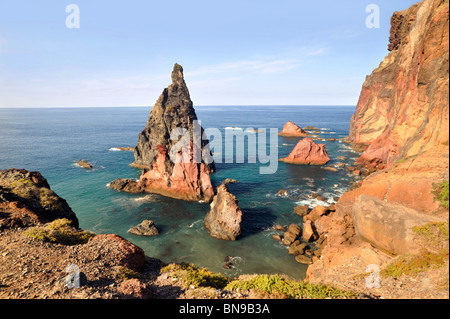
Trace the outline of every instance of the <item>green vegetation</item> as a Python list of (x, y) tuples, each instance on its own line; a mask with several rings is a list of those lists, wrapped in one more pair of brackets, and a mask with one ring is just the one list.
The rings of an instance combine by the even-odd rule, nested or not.
[(133, 278), (140, 279), (141, 277), (142, 276), (138, 273), (126, 267), (120, 267), (115, 274), (116, 278), (121, 281), (124, 281), (130, 279), (135, 279)]
[(356, 298), (359, 296), (355, 293), (323, 285), (318, 285), (292, 280), (284, 276), (278, 275), (259, 275), (251, 276), (247, 279), (231, 279), (220, 274), (215, 274), (206, 269), (200, 269), (191, 264), (171, 264), (161, 269), (161, 273), (168, 273), (171, 277), (181, 279), (186, 289), (192, 285), (199, 287), (221, 289), (227, 290), (252, 291), (266, 298), (281, 298), (285, 299), (294, 298), (310, 298), (314, 299), (333, 298)]
[(187, 288), (193, 285), (197, 287), (210, 287), (219, 289), (223, 289), (231, 280), (228, 278), (220, 274), (216, 274), (204, 268), (200, 269), (191, 264), (183, 263), (179, 264), (171, 264), (161, 269), (161, 273), (171, 273), (171, 277), (182, 279), (184, 283), (184, 287)]
[(248, 280), (235, 280), (228, 284), (225, 289), (230, 290), (255, 290), (266, 296), (274, 298), (286, 298), (290, 299), (295, 298), (309, 298), (313, 299), (336, 298), (356, 298), (358, 295), (352, 292), (339, 289), (329, 286), (313, 284), (306, 282), (295, 281), (279, 275), (257, 275)]
[(47, 208), (51, 210), (57, 210), (61, 209), (57, 195), (52, 191), (49, 189), (45, 188), (41, 188), (39, 192), (40, 200), (42, 207)]
[(449, 256), (449, 252), (447, 248), (437, 253), (433, 253), (426, 251), (419, 255), (404, 255), (400, 256), (395, 260), (386, 268), (381, 271), (380, 275), (386, 277), (391, 277), (398, 278), (402, 276), (402, 275), (415, 276), (431, 268), (439, 268), (445, 265), (445, 260), (448, 260)]
[(15, 194), (23, 198), (32, 198), (34, 195), (30, 187), (35, 186), (34, 182), (32, 180), (28, 179), (20, 179), (16, 181), (14, 181), (11, 185), (11, 191)]
[(77, 229), (71, 226), (71, 221), (65, 218), (61, 219), (57, 219), (43, 226), (33, 228), (27, 231), (26, 235), (32, 238), (46, 242), (57, 243), (65, 245), (74, 245), (87, 243), (95, 235), (92, 233)]
[(446, 208), (447, 209), (449, 209), (449, 181), (447, 180), (448, 181), (443, 181), (439, 184), (433, 184), (433, 190), (434, 198), (435, 200), (440, 202), (442, 206)]
[(437, 246), (438, 245), (443, 244), (448, 246), (449, 234), (449, 222), (447, 221), (445, 222), (435, 223), (431, 223), (421, 226), (413, 227), (413, 232), (423, 237), (427, 241), (427, 245)]

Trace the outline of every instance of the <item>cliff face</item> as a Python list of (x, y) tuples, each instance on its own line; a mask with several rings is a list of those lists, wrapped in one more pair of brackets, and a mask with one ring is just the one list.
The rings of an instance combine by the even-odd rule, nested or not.
[[(355, 114), (351, 118), (349, 141), (368, 145), (367, 149), (358, 160), (359, 164), (379, 169), (343, 195), (336, 204), (336, 212), (318, 220), (321, 231), (327, 235), (327, 245), (323, 250), (322, 258), (308, 268), (307, 278), (313, 281), (326, 282), (340, 282), (343, 273), (349, 278), (357, 273), (363, 273), (367, 266), (375, 264), (382, 269), (390, 259), (378, 250), (394, 254), (416, 253), (412, 248), (418, 248), (416, 238), (410, 234), (413, 226), (421, 226), (433, 221), (448, 222), (448, 211), (434, 199), (433, 185), (449, 179), (449, 86), (449, 0), (426, 0), (413, 5), (408, 9), (394, 14), (391, 20), (390, 52), (383, 61), (364, 82)], [(419, 249), (433, 249), (430, 244)]]
[(398, 159), (414, 156), (448, 142), (449, 106), (448, 102), (449, 94), (449, 9), (448, 0), (425, 0), (403, 11), (394, 13), (391, 20), (391, 28), (388, 48), (390, 52), (379, 66), (364, 82), (355, 113), (351, 119), (349, 142), (368, 144), (368, 148), (359, 159), (359, 163), (375, 167), (382, 163), (388, 166)]
[(78, 227), (79, 223), (75, 214), (69, 206), (67, 202), (52, 191), (46, 179), (38, 172), (30, 172), (23, 169), (9, 169), (7, 170), (0, 170), (0, 231), (7, 228), (22, 227), (27, 227), (49, 222), (61, 218), (65, 218), (69, 219), (74, 227)]
[[(135, 160), (132, 166), (145, 169), (137, 185), (140, 190), (186, 200), (204, 200), (208, 201), (215, 195), (212, 187), (209, 174), (214, 170), (214, 161), (205, 162), (200, 153), (212, 155), (208, 146), (209, 140), (200, 138), (203, 134), (203, 129), (198, 126), (198, 148), (194, 147), (194, 122), (197, 118), (183, 75), (183, 68), (176, 63), (171, 76), (172, 84), (164, 90), (150, 112), (150, 116), (144, 129), (139, 135), (138, 142), (134, 152)], [(175, 129), (189, 131), (190, 140), (176, 155), (176, 161), (170, 159), (170, 152), (179, 141), (179, 136), (175, 136), (175, 140), (170, 138)]]

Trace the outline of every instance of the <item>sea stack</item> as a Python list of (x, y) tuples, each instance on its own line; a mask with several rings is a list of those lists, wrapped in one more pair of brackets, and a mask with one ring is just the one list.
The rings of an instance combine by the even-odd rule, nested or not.
[[(150, 116), (145, 127), (138, 137), (138, 143), (134, 150), (135, 160), (132, 166), (144, 169), (143, 173), (134, 188), (140, 189), (144, 192), (160, 194), (164, 196), (191, 201), (210, 201), (214, 195), (214, 190), (211, 183), (210, 174), (215, 168), (211, 153), (208, 145), (209, 141), (203, 136), (204, 131), (197, 121), (197, 117), (183, 75), (183, 69), (179, 64), (175, 64), (171, 77), (173, 82), (169, 87), (165, 88), (150, 112)], [(180, 146), (180, 133), (185, 139), (187, 131), (188, 141)], [(176, 158), (171, 157), (171, 151), (175, 153)]]
[(212, 201), (210, 210), (207, 214), (204, 220), (204, 224), (212, 237), (225, 240), (230, 240), (234, 241), (241, 233), (242, 213), (238, 206), (238, 201), (235, 196), (228, 191), (225, 182), (217, 188), (217, 194)]
[(307, 137), (298, 142), (293, 150), (288, 157), (280, 159), (280, 161), (291, 164), (310, 165), (325, 165), (330, 159), (328, 156), (325, 146), (325, 144), (316, 144), (311, 138)]
[(290, 121), (289, 121), (284, 125), (283, 130), (277, 134), (281, 136), (292, 137), (296, 137), (307, 136), (308, 134), (307, 132), (300, 127), (294, 123)]

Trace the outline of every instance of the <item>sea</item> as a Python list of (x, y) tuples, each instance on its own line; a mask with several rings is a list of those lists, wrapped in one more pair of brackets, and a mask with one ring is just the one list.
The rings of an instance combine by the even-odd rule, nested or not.
[[(79, 220), (81, 228), (99, 234), (113, 233), (122, 236), (142, 248), (148, 256), (160, 259), (166, 263), (190, 263), (230, 277), (235, 277), (245, 274), (283, 274), (298, 280), (305, 279), (307, 265), (298, 263), (283, 244), (272, 239), (273, 235), (280, 233), (274, 229), (275, 225), (288, 226), (292, 224), (302, 225), (302, 219), (292, 212), (296, 205), (330, 205), (347, 190), (357, 177), (343, 169), (336, 172), (325, 170), (319, 166), (292, 165), (280, 162), (274, 174), (261, 174), (261, 167), (269, 165), (256, 161), (249, 161), (247, 156), (242, 164), (223, 160), (216, 162), (216, 171), (211, 175), (213, 186), (217, 188), (226, 178), (235, 179), (237, 183), (229, 184), (229, 189), (237, 198), (243, 215), (241, 236), (235, 241), (227, 241), (211, 238), (202, 221), (211, 207), (208, 203), (177, 200), (154, 194), (129, 194), (112, 190), (107, 185), (117, 178), (139, 179), (141, 171), (130, 166), (134, 159), (134, 152), (120, 151), (116, 147), (134, 147), (147, 121), (151, 107), (111, 107), (87, 108), (0, 108), (0, 169), (17, 168), (41, 172), (55, 192), (67, 201)], [(219, 130), (225, 136), (227, 130), (264, 129), (268, 131), (274, 128), (280, 131), (285, 123), (289, 120), (302, 127), (313, 126), (320, 129), (322, 137), (340, 139), (348, 136), (350, 117), (355, 111), (355, 106), (196, 106), (195, 110), (203, 128)], [(340, 140), (323, 142), (331, 159), (327, 166), (335, 166), (339, 161), (351, 165), (359, 155)], [(280, 158), (288, 156), (300, 138), (276, 136), (277, 142), (267, 146), (267, 155), (271, 151)], [(129, 234), (128, 230), (146, 219), (150, 219), (156, 224), (160, 232), (159, 236), (145, 237)], [(89, 170), (77, 166), (76, 161), (84, 159), (94, 166)], [(248, 138), (243, 151), (247, 155), (255, 140)], [(233, 267), (227, 270), (224, 266), (226, 259), (231, 261)], [(312, 197), (311, 193), (317, 193), (327, 199), (322, 200)], [(337, 160), (338, 156), (345, 156), (347, 160)], [(277, 194), (281, 190), (287, 190), (285, 194)], [(214, 154), (220, 154), (219, 150), (214, 150)]]

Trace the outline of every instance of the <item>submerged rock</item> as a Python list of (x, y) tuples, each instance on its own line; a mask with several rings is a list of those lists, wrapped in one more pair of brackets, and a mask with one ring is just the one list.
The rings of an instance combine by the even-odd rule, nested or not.
[(330, 161), (324, 144), (316, 144), (311, 138), (307, 137), (298, 142), (298, 143), (288, 157), (280, 159), (280, 161), (291, 164), (310, 165), (324, 165)]
[(204, 225), (212, 237), (225, 240), (230, 240), (234, 241), (241, 233), (242, 213), (238, 206), (238, 201), (235, 196), (228, 191), (226, 184), (222, 184), (217, 189), (217, 194), (214, 198), (210, 206), (210, 209), (204, 220)]
[(85, 160), (81, 160), (76, 163), (76, 164), (81, 167), (84, 168), (88, 169), (92, 169), (93, 167), (93, 165), (92, 165), (86, 161)]

